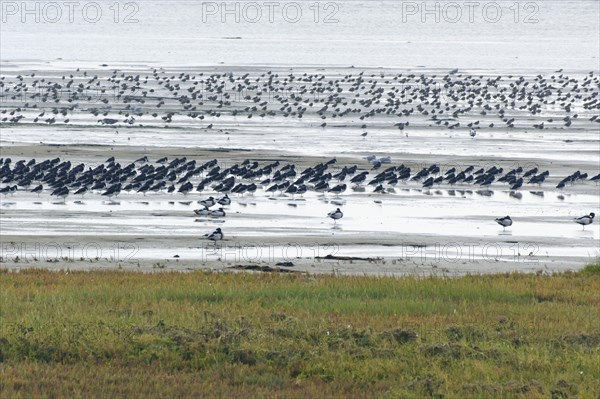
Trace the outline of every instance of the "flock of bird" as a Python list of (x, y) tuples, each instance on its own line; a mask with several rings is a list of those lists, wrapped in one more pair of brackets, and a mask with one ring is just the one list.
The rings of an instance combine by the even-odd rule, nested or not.
[[(493, 183), (503, 183), (512, 192), (526, 185), (542, 185), (550, 173), (533, 168), (528, 170), (518, 167), (505, 172), (502, 167), (478, 168), (472, 165), (458, 171), (455, 166), (443, 172), (440, 166), (435, 164), (414, 171), (406, 165), (384, 167), (392, 161), (389, 157), (367, 157), (368, 165), (339, 166), (335, 158), (307, 167), (301, 171), (292, 163), (283, 164), (279, 161), (261, 163), (248, 159), (227, 167), (220, 165), (216, 159), (200, 162), (182, 157), (169, 160), (166, 156), (153, 163), (146, 156), (122, 165), (113, 156), (100, 164), (93, 166), (57, 158), (40, 161), (32, 159), (13, 162), (11, 158), (0, 158), (0, 181), (5, 185), (0, 191), (4, 195), (14, 194), (19, 191), (27, 191), (40, 194), (46, 192), (65, 201), (68, 195), (80, 196), (97, 194), (110, 198), (116, 197), (123, 192), (145, 194), (155, 192), (182, 194), (209, 192), (222, 194), (219, 199), (212, 196), (198, 202), (202, 207), (193, 211), (197, 216), (226, 217), (225, 207), (231, 204), (230, 195), (251, 195), (259, 190), (272, 195), (302, 195), (309, 191), (338, 196), (350, 187), (352, 191), (366, 192), (366, 187), (372, 187), (371, 193), (379, 195), (395, 192), (394, 187), (401, 183), (404, 188), (417, 183), (426, 191), (434, 185), (442, 185), (464, 187), (475, 186), (488, 187)], [(590, 178), (587, 173), (577, 171), (560, 181), (557, 186), (561, 189), (587, 180), (600, 182), (600, 173)], [(575, 220), (584, 226), (592, 223), (595, 214), (591, 213)], [(335, 222), (344, 216), (339, 208), (327, 214)], [(496, 219), (504, 228), (512, 225), (512, 218), (508, 217)], [(217, 230), (207, 237), (212, 240), (223, 239), (223, 231)]]
[[(294, 163), (283, 163), (279, 161), (262, 163), (248, 159), (227, 167), (220, 165), (216, 159), (200, 162), (182, 157), (169, 160), (166, 156), (153, 163), (145, 156), (134, 161), (121, 164), (112, 156), (104, 162), (93, 166), (56, 158), (39, 161), (34, 158), (13, 162), (11, 158), (0, 158), (0, 182), (6, 186), (0, 188), (1, 194), (13, 194), (18, 191), (30, 191), (36, 193), (49, 191), (51, 196), (65, 198), (70, 195), (84, 195), (88, 193), (96, 193), (109, 198), (116, 197), (122, 192), (147, 194), (153, 192), (182, 193), (212, 191), (225, 194), (252, 194), (259, 190), (272, 194), (302, 195), (309, 191), (339, 195), (350, 189), (357, 192), (370, 192), (379, 194), (394, 193), (397, 186), (407, 187), (418, 185), (423, 189), (444, 185), (450, 187), (465, 188), (472, 187), (489, 188), (492, 184), (501, 185), (513, 193), (526, 186), (540, 188), (551, 174), (547, 169), (543, 171), (535, 167), (525, 171), (521, 166), (507, 170), (500, 166), (480, 168), (470, 164), (463, 169), (455, 167), (444, 170), (436, 164), (414, 169), (404, 164), (397, 166), (391, 165), (391, 157), (368, 156), (366, 165), (338, 166), (336, 158), (299, 170)], [(578, 171), (560, 180), (556, 187), (561, 190), (587, 181), (600, 183), (600, 173), (590, 177), (587, 172)], [(198, 212), (204, 212), (216, 203), (212, 196), (209, 202)], [(228, 205), (230, 200), (227, 196), (218, 201), (222, 205)]]
[[(226, 116), (253, 118), (283, 117), (300, 120), (323, 127), (356, 127), (366, 131), (371, 121), (381, 121), (380, 125), (403, 131), (413, 126), (454, 129), (469, 128), (471, 136), (475, 136), (477, 129), (564, 129), (582, 121), (600, 124), (599, 78), (592, 71), (584, 75), (570, 76), (561, 70), (549, 75), (496, 76), (474, 75), (453, 70), (448, 73), (426, 74), (383, 72), (305, 72), (275, 71), (236, 73), (230, 72), (168, 73), (163, 69), (135, 72), (108, 69), (88, 71), (76, 70), (71, 73), (54, 75), (34, 73), (0, 77), (1, 124), (99, 124), (110, 127), (151, 126), (169, 126), (178, 122), (194, 124), (205, 129), (217, 129), (219, 118)], [(540, 115), (543, 110), (550, 110), (553, 116), (547, 117)]]
[[(365, 72), (350, 71), (300, 72), (291, 71), (170, 73), (162, 68), (136, 72), (111, 69), (104, 65), (101, 70), (77, 70), (63, 75), (49, 72), (0, 77), (0, 124), (98, 125), (111, 128), (189, 126), (189, 122), (203, 129), (224, 131), (219, 118), (286, 118), (323, 128), (356, 127), (366, 139), (370, 126), (393, 128), (407, 135), (409, 128), (466, 129), (474, 139), (479, 129), (573, 129), (578, 124), (600, 123), (600, 78), (592, 72), (571, 76), (561, 70), (550, 74), (494, 76), (469, 74), (454, 70), (447, 73), (400, 73), (389, 71)], [(444, 170), (437, 164), (418, 167), (414, 165), (391, 165), (391, 158), (370, 156), (367, 165), (338, 166), (335, 158), (301, 170), (291, 163), (246, 161), (226, 167), (215, 160), (199, 162), (185, 158), (161, 159), (151, 163), (147, 157), (121, 164), (112, 157), (98, 165), (77, 164), (57, 158), (40, 161), (34, 159), (14, 161), (0, 157), (0, 194), (7, 195), (20, 191), (47, 192), (64, 200), (70, 195), (98, 194), (112, 199), (124, 192), (145, 194), (155, 192), (180, 193), (216, 192), (224, 196), (217, 199), (212, 196), (200, 202), (201, 207), (193, 212), (200, 216), (224, 217), (232, 195), (251, 195), (259, 190), (274, 195), (302, 195), (310, 191), (338, 196), (349, 190), (379, 194), (394, 193), (397, 186), (417, 185), (424, 190), (443, 185), (459, 190), (503, 185), (517, 199), (525, 187), (541, 187), (550, 176), (550, 171), (518, 167), (507, 170), (500, 166), (481, 168), (474, 165)], [(600, 174), (589, 176), (587, 172), (576, 171), (558, 181), (554, 188), (563, 190), (586, 181), (600, 181)], [(583, 226), (593, 223), (594, 213), (575, 219)], [(224, 237), (220, 228), (206, 237), (216, 242)], [(508, 217), (495, 219), (504, 228), (512, 226), (512, 218)], [(327, 215), (336, 222), (344, 216), (339, 208)]]

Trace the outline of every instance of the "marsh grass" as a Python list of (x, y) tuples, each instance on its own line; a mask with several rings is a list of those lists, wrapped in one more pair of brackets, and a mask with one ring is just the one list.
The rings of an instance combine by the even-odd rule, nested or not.
[(546, 275), (505, 274), (448, 278), (321, 276), (293, 274), (210, 273), (206, 272), (145, 274), (116, 271), (72, 272), (22, 271), (18, 273), (0, 272), (0, 398), (60, 397), (249, 397), (316, 398), (322, 397), (467, 398), (596, 398), (600, 393), (600, 277), (597, 264), (577, 273)]
[(597, 262), (588, 265), (583, 268), (580, 272), (580, 273), (584, 275), (591, 276), (595, 275), (596, 276), (600, 276), (600, 260), (595, 261)]

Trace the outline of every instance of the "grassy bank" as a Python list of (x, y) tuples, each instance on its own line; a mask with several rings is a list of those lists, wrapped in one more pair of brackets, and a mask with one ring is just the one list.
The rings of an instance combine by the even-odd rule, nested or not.
[(83, 397), (247, 397), (316, 398), (320, 397), (475, 398), (569, 398), (596, 398), (600, 393), (600, 265), (582, 272), (557, 275), (513, 275), (469, 276), (461, 278), (386, 278), (260, 274), (163, 273), (149, 274), (118, 272), (0, 272), (0, 397)]

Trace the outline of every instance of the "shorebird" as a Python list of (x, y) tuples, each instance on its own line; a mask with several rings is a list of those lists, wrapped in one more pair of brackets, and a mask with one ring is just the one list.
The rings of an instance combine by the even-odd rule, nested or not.
[(327, 191), (329, 192), (336, 193), (334, 194), (338, 195), (346, 190), (347, 186), (346, 184), (342, 184), (334, 187)]
[(215, 205), (216, 201), (215, 200), (211, 195), (209, 198), (205, 200), (199, 201), (199, 205), (200, 204), (208, 208), (209, 208)]
[(231, 204), (231, 200), (228, 196), (227, 193), (225, 196), (221, 198), (217, 201), (219, 204), (224, 206), (229, 205)]
[(194, 210), (194, 213), (197, 215), (201, 216), (205, 216), (209, 214), (210, 212), (208, 208), (204, 206), (203, 208), (198, 209)]
[(64, 203), (66, 201), (66, 197), (69, 195), (69, 191), (67, 187), (60, 187), (52, 192), (51, 194), (52, 196), (56, 196), (62, 198)]
[(503, 230), (504, 232), (505, 228), (511, 226), (513, 223), (512, 218), (511, 220), (510, 216), (506, 216), (502, 218), (496, 218), (495, 221), (502, 226), (503, 226)]
[(343, 216), (343, 214), (339, 207), (334, 211), (329, 212), (327, 216), (332, 219), (334, 220), (334, 224), (335, 224), (337, 220), (342, 218)]
[(314, 186), (314, 190), (318, 192), (324, 192), (329, 190), (330, 188), (328, 183), (324, 181), (322, 181), (320, 182)]
[(523, 183), (523, 178), (520, 178), (515, 181), (515, 182), (511, 187), (510, 189), (512, 190), (516, 190), (522, 187)]
[(17, 185), (12, 185), (14, 186), (8, 186), (1, 189), (0, 188), (0, 193), (5, 195), (10, 194), (11, 194), (17, 191)]
[(179, 192), (183, 193), (185, 195), (191, 191), (194, 187), (191, 182), (187, 182), (180, 187), (178, 191)]
[(307, 192), (307, 188), (306, 185), (302, 184), (303, 185), (298, 186), (296, 193), (296, 194), (301, 195), (302, 195)]
[(224, 234), (222, 233), (221, 228), (217, 228), (216, 230), (209, 234), (205, 234), (204, 237), (206, 237), (206, 239), (210, 240), (216, 243), (216, 241), (222, 240), (224, 238)]
[(364, 171), (355, 176), (351, 179), (351, 183), (355, 183), (359, 185), (365, 181), (368, 173), (367, 171)]
[(476, 135), (476, 130), (473, 128), (471, 128), (470, 131), (470, 135), (473, 139)]
[(35, 188), (30, 191), (34, 193), (38, 193), (42, 192), (43, 189), (43, 185), (39, 184), (41, 185), (36, 186)]
[(106, 196), (110, 198), (114, 197), (112, 196), (117, 196), (120, 194), (121, 190), (121, 183), (117, 183), (106, 190), (102, 195), (102, 196)]
[(222, 207), (211, 211), (210, 214), (211, 217), (222, 217), (226, 216), (226, 214)]
[(77, 195), (81, 194), (82, 196), (88, 191), (88, 187), (86, 186), (84, 186), (78, 189), (78, 190), (73, 193), (76, 195)]
[(579, 224), (582, 225), (582, 229), (584, 230), (586, 225), (592, 224), (595, 216), (595, 214), (593, 212), (588, 215), (587, 215), (580, 217), (574, 219), (574, 222)]
[(285, 191), (285, 193), (292, 194), (292, 198), (296, 192), (297, 194), (298, 188), (298, 187), (293, 184), (292, 183)]
[(381, 184), (377, 185), (373, 192), (376, 193), (385, 193), (385, 190)]

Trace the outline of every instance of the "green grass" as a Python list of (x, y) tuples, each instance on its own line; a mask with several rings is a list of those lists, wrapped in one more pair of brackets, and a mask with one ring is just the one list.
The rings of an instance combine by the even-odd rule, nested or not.
[(581, 274), (589, 276), (600, 276), (600, 260), (599, 260), (594, 263), (586, 266), (580, 271)]
[(578, 272), (550, 276), (511, 274), (447, 278), (312, 276), (295, 274), (177, 273), (140, 274), (115, 271), (89, 272), (51, 272), (35, 270), (16, 273), (0, 272), (0, 398), (62, 397), (74, 398), (107, 397), (262, 397), (303, 398), (338, 397), (441, 398), (597, 398), (600, 393), (600, 270), (598, 263)]

